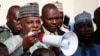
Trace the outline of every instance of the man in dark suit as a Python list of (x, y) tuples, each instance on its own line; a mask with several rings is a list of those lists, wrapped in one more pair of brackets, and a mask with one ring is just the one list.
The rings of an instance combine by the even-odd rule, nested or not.
[[(60, 17), (59, 12), (57, 8), (54, 4), (46, 4), (42, 9), (42, 14), (41, 18), (43, 23), (42, 30), (43, 33), (46, 34), (50, 34), (59, 35), (63, 35), (64, 33), (64, 32), (60, 30), (59, 25), (60, 21)], [(56, 56), (59, 56), (60, 54), (59, 48), (49, 46), (51, 50), (52, 49), (56, 54)]]

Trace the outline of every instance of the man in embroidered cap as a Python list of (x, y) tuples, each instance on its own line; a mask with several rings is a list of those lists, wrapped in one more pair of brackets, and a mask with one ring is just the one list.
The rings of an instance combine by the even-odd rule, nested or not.
[(64, 13), (63, 10), (63, 6), (61, 2), (57, 1), (53, 4), (57, 7), (57, 8), (59, 12), (60, 20), (59, 24), (60, 22), (60, 26), (62, 26), (63, 22)]
[(95, 39), (94, 37), (95, 43), (100, 45), (100, 7), (98, 7), (94, 12), (94, 19), (93, 20), (96, 25), (96, 30), (94, 34), (94, 35)]
[(94, 33), (93, 29), (93, 25), (92, 21), (91, 14), (85, 11), (81, 12), (83, 13), (78, 14), (75, 18), (75, 27), (74, 25), (75, 29), (76, 30), (74, 30), (78, 37), (79, 41), (79, 45), (77, 50), (73, 56), (99, 56), (100, 54), (100, 45), (98, 45), (94, 44), (93, 38), (94, 40), (93, 33)]
[[(30, 50), (34, 51), (32, 50), (39, 48), (34, 44), (35, 42), (39, 44), (36, 45), (44, 45), (42, 43), (38, 42), (36, 42), (37, 34), (40, 32), (41, 28), (41, 24), (40, 20), (39, 11), (38, 3), (34, 2), (35, 3), (30, 3), (26, 5), (21, 7), (19, 11), (19, 21), (21, 29), (21, 31), (20, 35), (17, 35), (20, 37), (13, 37), (16, 38), (16, 39), (11, 38), (7, 40), (5, 43), (8, 48), (9, 46), (9, 51), (11, 55), (12, 56), (20, 56), (23, 52), (24, 50), (25, 54), (26, 55), (30, 55), (30, 52), (27, 53), (28, 50), (32, 51)], [(36, 46), (32, 49), (29, 48), (33, 45)], [(15, 41), (13, 42), (7, 42), (11, 40), (12, 39), (12, 41)], [(31, 34), (28, 33), (32, 32), (31, 33)]]

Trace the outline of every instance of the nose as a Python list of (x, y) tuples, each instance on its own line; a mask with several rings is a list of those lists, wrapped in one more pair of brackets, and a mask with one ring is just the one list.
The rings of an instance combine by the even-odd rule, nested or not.
[(38, 24), (37, 23), (33, 23), (32, 26), (36, 28), (38, 27)]
[(57, 22), (54, 18), (52, 21), (53, 24), (56, 24)]
[(90, 27), (86, 25), (85, 26), (85, 31), (89, 32), (90, 31)]

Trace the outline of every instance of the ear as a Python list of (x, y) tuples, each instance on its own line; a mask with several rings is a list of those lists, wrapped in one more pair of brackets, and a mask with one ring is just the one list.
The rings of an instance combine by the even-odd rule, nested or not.
[(22, 25), (20, 21), (18, 21), (18, 22), (20, 29), (22, 29)]
[(42, 16), (41, 15), (41, 20), (43, 23), (44, 19), (43, 21), (44, 17)]

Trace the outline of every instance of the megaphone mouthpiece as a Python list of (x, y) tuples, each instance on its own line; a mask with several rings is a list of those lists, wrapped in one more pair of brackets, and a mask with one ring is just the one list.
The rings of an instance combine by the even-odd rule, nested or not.
[(40, 34), (38, 38), (38, 40), (48, 45), (48, 44), (52, 46), (59, 47), (62, 40), (62, 36), (54, 35), (52, 35)]
[(38, 37), (38, 38), (41, 43), (44, 35), (45, 34), (40, 34)]

